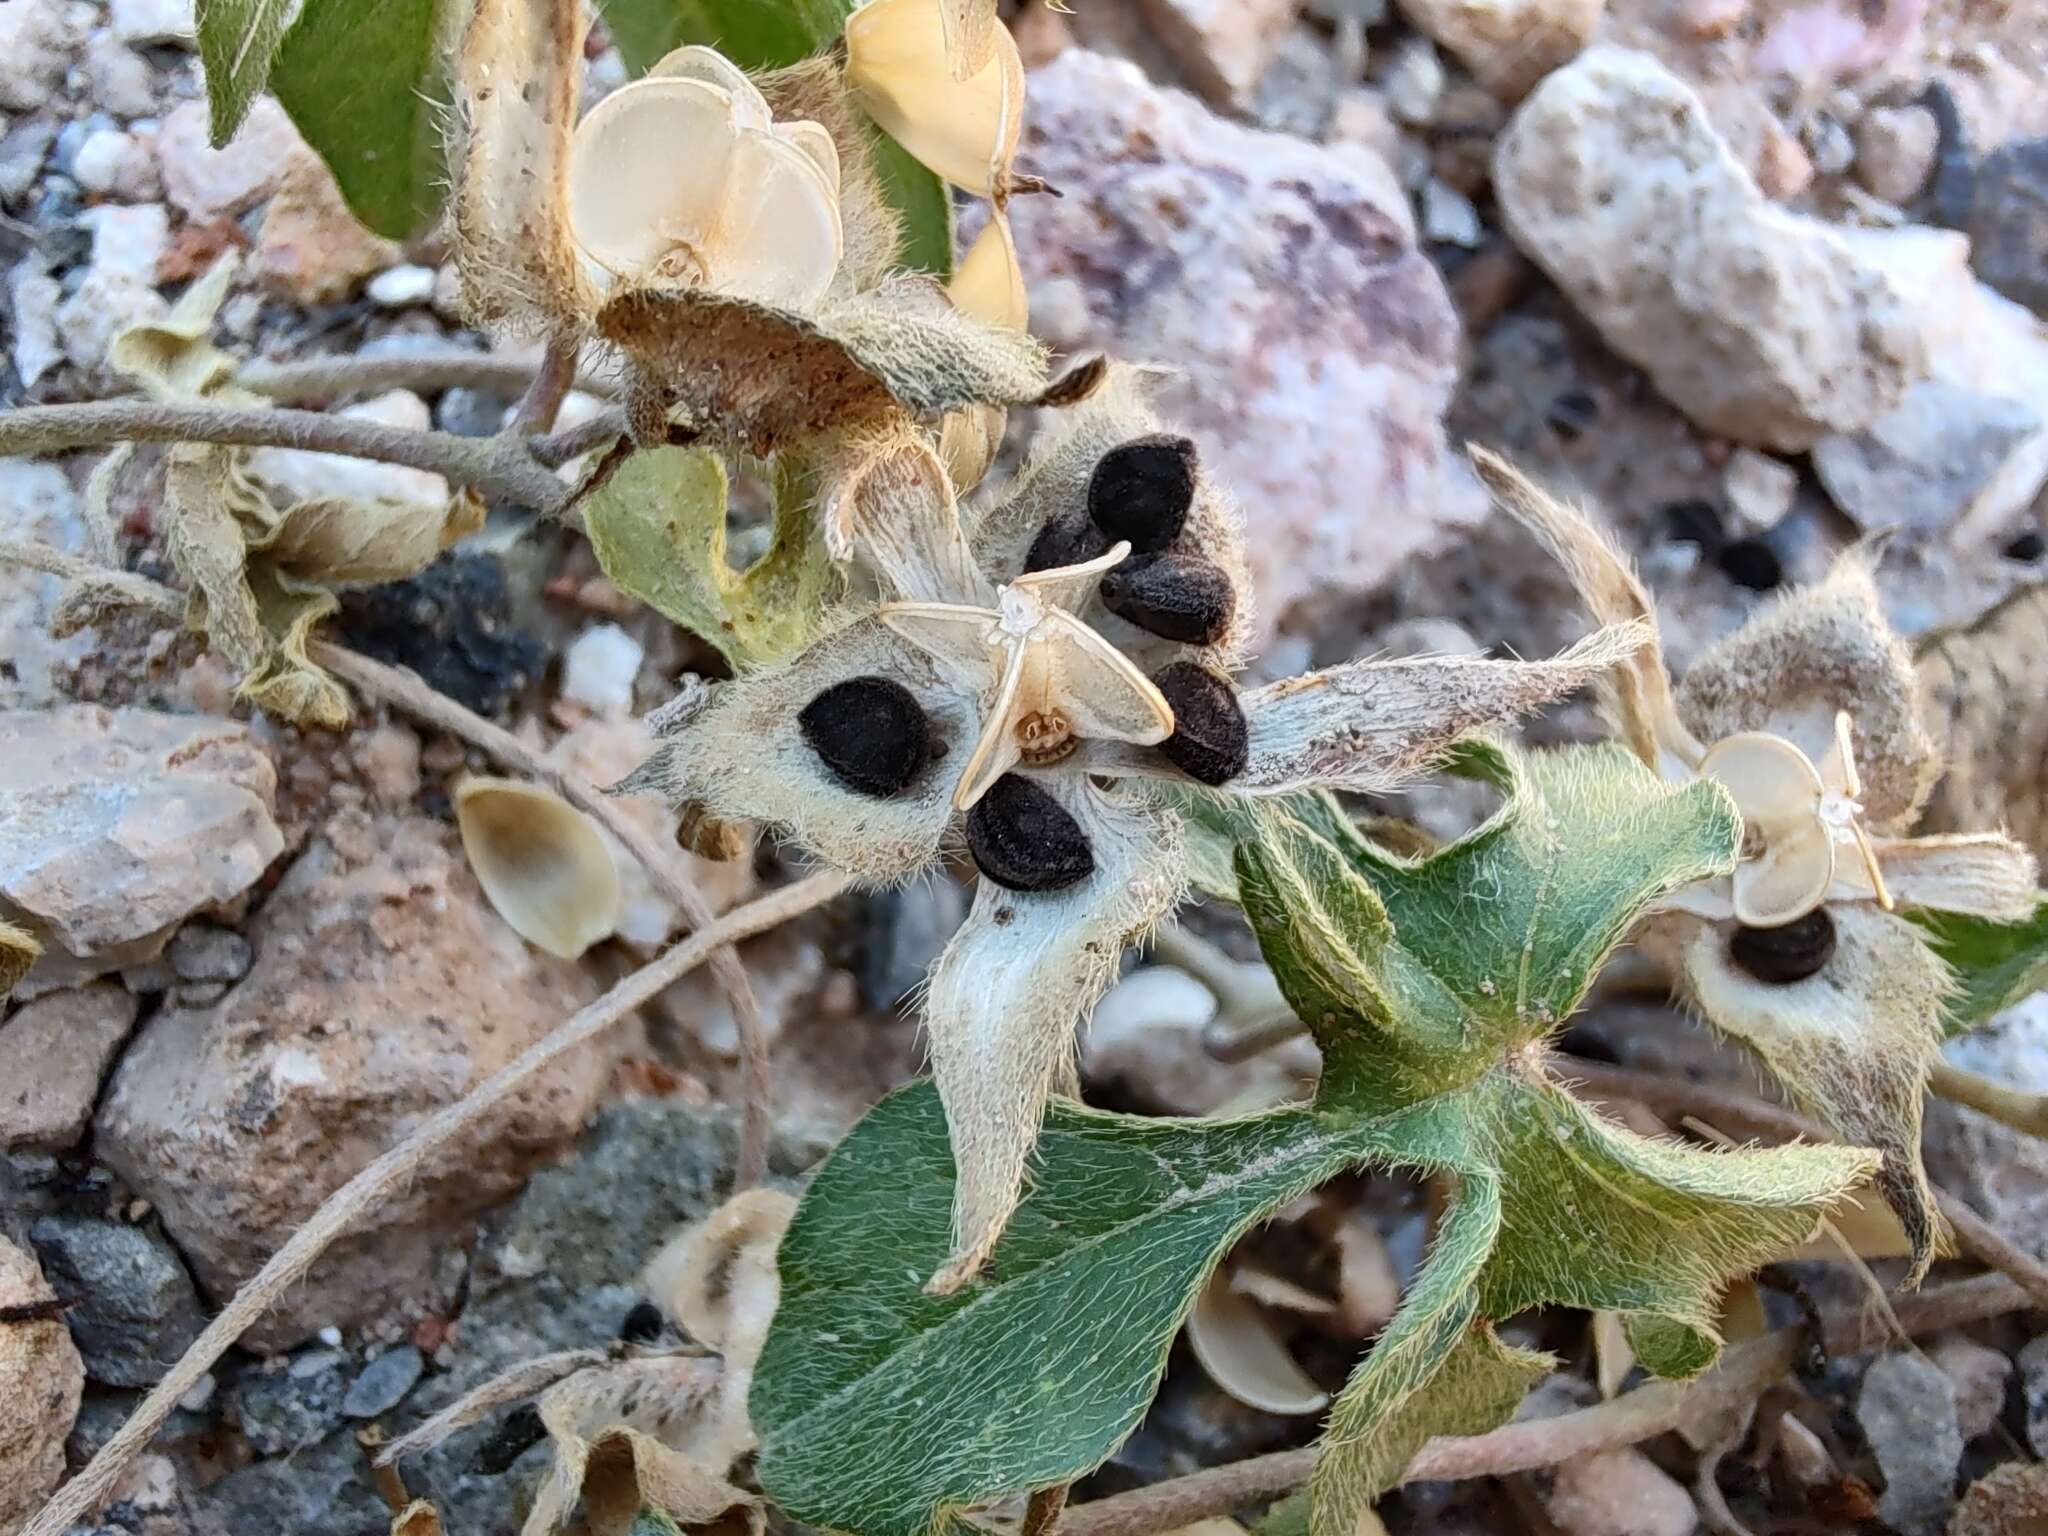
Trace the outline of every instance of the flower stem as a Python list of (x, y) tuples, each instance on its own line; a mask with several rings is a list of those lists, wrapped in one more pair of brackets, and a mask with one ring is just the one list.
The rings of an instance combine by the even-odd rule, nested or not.
[(2048, 1139), (2048, 1095), (2020, 1089), (1962, 1069), (1938, 1058), (1930, 1073), (1929, 1088), (1935, 1095), (1985, 1114), (2007, 1126), (2034, 1137)]

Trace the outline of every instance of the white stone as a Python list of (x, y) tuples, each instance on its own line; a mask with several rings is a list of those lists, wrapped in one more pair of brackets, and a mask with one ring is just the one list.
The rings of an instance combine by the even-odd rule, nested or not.
[(26, 112), (49, 106), (65, 72), (75, 31), (61, 0), (8, 0), (0, 6), (0, 109)]
[(1901, 207), (1917, 198), (1929, 179), (1937, 154), (1938, 128), (1933, 114), (1925, 107), (1910, 105), (1897, 107), (1876, 107), (1867, 111), (1857, 125), (1855, 136), (1857, 178), (1868, 191)]
[(211, 148), (207, 105), (203, 100), (182, 103), (165, 116), (158, 135), (157, 151), (167, 197), (188, 217), (201, 223), (240, 212), (276, 192), (301, 141), (293, 124), (273, 98), (259, 97), (235, 137), (222, 149)]
[[(433, 512), (445, 506), (450, 492), (444, 477), (429, 472), (340, 455), (293, 449), (257, 448), (248, 457), (249, 472), (287, 500), (310, 500), (333, 497), (396, 502)], [(431, 410), (420, 397), (406, 390), (394, 390), (341, 411), (346, 417), (419, 431), (431, 428)]]
[(80, 220), (92, 230), (92, 272), (153, 288), (161, 258), (169, 243), (169, 216), (161, 205), (148, 204), (130, 207), (104, 205), (86, 210)]
[(1426, 125), (1431, 121), (1445, 85), (1444, 69), (1434, 47), (1426, 37), (1412, 37), (1401, 44), (1381, 83), (1394, 117), (1414, 125)]
[(1750, 448), (1736, 448), (1723, 471), (1723, 494), (1732, 529), (1740, 535), (1759, 534), (1776, 525), (1791, 509), (1798, 488), (1799, 476), (1794, 466)]
[(430, 302), (434, 295), (437, 274), (433, 268), (408, 264), (386, 269), (370, 280), (365, 291), (373, 302), (384, 308), (407, 308)]
[(1544, 1508), (1564, 1536), (1692, 1536), (1697, 1528), (1697, 1512), (1688, 1491), (1633, 1446), (1573, 1456), (1557, 1466)]
[(196, 35), (193, 0), (112, 0), (111, 21), (114, 36), (124, 43), (140, 45), (161, 43), (192, 44)]
[(633, 686), (644, 657), (644, 647), (621, 627), (608, 623), (589, 627), (569, 646), (563, 661), (562, 696), (603, 716), (623, 715), (632, 711)]
[(153, 116), (160, 108), (149, 64), (136, 52), (102, 31), (90, 42), (83, 64), (89, 96), (97, 107), (114, 116), (127, 119)]
[(1990, 1431), (2002, 1413), (2008, 1381), (2015, 1367), (2005, 1353), (1981, 1344), (1960, 1333), (1942, 1337), (1926, 1346), (1927, 1356), (1948, 1376), (1953, 1388), (1959, 1430), (1966, 1442)]
[(1518, 246), (1548, 272), (1615, 350), (1644, 368), (1663, 392), (1701, 427), (1751, 445), (1795, 453), (1830, 432), (1859, 432), (1893, 407), (1930, 368), (1943, 297), (1967, 281), (1965, 242), (1943, 231), (1847, 231), (1770, 204), (1713, 128), (1700, 100), (1687, 85), (1647, 54), (1597, 46), (1541, 82), (1496, 144), (1494, 182), (1504, 222)]
[(83, 190), (94, 195), (116, 197), (129, 202), (141, 202), (155, 196), (160, 189), (154, 155), (137, 138), (120, 130), (102, 129), (91, 133), (79, 148), (74, 160), (73, 174)]
[[(122, 273), (92, 270), (57, 311), (57, 327), (67, 358), (78, 368), (94, 373), (102, 368), (113, 341), (130, 327), (162, 319), (170, 307), (155, 289)], [(100, 212), (123, 211), (104, 207)]]
[(1199, 89), (1219, 105), (1242, 107), (1266, 68), (1297, 10), (1296, 0), (1143, 0), (1143, 8), (1157, 34)]
[(1421, 217), (1424, 236), (1431, 241), (1475, 250), (1483, 241), (1484, 234), (1479, 213), (1471, 200), (1441, 179), (1432, 177), (1424, 186), (1421, 197)]
[(1203, 1033), (1217, 1012), (1216, 1000), (1202, 983), (1177, 967), (1154, 964), (1134, 970), (1103, 997), (1081, 1034), (1081, 1071), (1090, 1083), (1111, 1085), (1168, 1114), (1194, 1115), (1269, 1106), (1297, 1094), (1315, 1067), (1314, 1049), (1303, 1040), (1290, 1041), (1243, 1062), (1223, 1063), (1207, 1050)]
[(1401, 8), (1412, 23), (1459, 59), (1485, 87), (1507, 100), (1519, 100), (1542, 76), (1575, 56), (1585, 45), (1600, 21), (1606, 0), (1401, 0)]
[(26, 261), (17, 266), (9, 278), (15, 334), (12, 349), (13, 365), (24, 387), (33, 386), (43, 375), (63, 360), (64, 353), (58, 338), (56, 315), (63, 293), (58, 282)]
[[(61, 639), (50, 634), (50, 619), (66, 585), (61, 578), (10, 566), (0, 566), (0, 652), (9, 665), (0, 671), (0, 707), (41, 709), (57, 701), (65, 673), (94, 650), (97, 640), (90, 629)], [(43, 460), (0, 459), (0, 539), (46, 544), (70, 554), (85, 555), (90, 551), (79, 495), (59, 465)]]

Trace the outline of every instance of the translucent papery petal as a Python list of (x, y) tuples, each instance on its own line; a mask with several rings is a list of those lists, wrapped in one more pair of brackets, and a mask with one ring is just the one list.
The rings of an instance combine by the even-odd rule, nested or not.
[(1028, 294), (1006, 212), (997, 209), (963, 256), (948, 285), (948, 293), (956, 307), (989, 325), (1020, 331), (1029, 328)]
[(1920, 1135), (1928, 1069), (1942, 1037), (1943, 1007), (1952, 979), (1911, 922), (1864, 904), (1830, 906), (1837, 936), (1835, 953), (1815, 975), (1791, 984), (1768, 984), (1752, 978), (1730, 960), (1727, 927), (1670, 918), (1687, 926), (1679, 941), (1685, 984), (1711, 1024), (1750, 1046), (1793, 1098), (1850, 1142), (1877, 1148), (1884, 1157), (1877, 1185), (1912, 1240), (1915, 1260), (1908, 1284), (1915, 1284), (1934, 1257), (1942, 1228), (1920, 1159)]
[[(922, 654), (873, 619), (864, 619), (828, 635), (791, 662), (717, 686), (708, 702), (667, 733), (653, 755), (619, 787), (626, 793), (659, 793), (677, 808), (697, 804), (728, 820), (754, 819), (783, 829), (801, 846), (835, 867), (875, 881), (903, 878), (933, 861), (952, 817), (950, 763), (958, 762), (976, 727), (971, 706)], [(930, 764), (902, 794), (885, 799), (854, 792), (832, 775), (802, 737), (798, 715), (825, 687), (862, 675), (899, 681), (918, 700), (948, 754)]]
[[(1874, 840), (1874, 852), (1894, 897), (1899, 905), (1968, 914), (1996, 921), (2017, 922), (2031, 915), (2036, 908), (2038, 871), (2033, 854), (2026, 847), (1999, 833)], [(1851, 888), (1860, 899), (1875, 899), (1859, 860), (1839, 859), (1834, 889)]]
[(836, 197), (818, 166), (803, 148), (773, 134), (742, 132), (733, 146), (725, 198), (719, 210), (719, 226), (707, 249), (712, 283), (719, 291), (797, 312), (810, 311), (825, 294), (837, 270), (843, 246)]
[(965, 191), (991, 197), (1004, 185), (1018, 146), (1025, 95), (1024, 71), (1014, 40), (998, 25), (989, 36), (989, 56), (969, 77), (956, 80), (947, 52), (945, 20), (935, 0), (874, 0), (849, 18), (845, 31), (848, 81), (858, 101), (880, 127), (932, 171)]
[(1828, 827), (1816, 817), (1774, 830), (1760, 853), (1739, 863), (1732, 877), (1735, 916), (1744, 923), (1756, 927), (1780, 927), (1807, 915), (1825, 899), (1837, 866), (1835, 842)]
[(1077, 817), (1092, 847), (1095, 869), (1088, 879), (1063, 891), (1026, 894), (981, 882), (972, 911), (933, 971), (924, 1011), (933, 1068), (946, 1109), (959, 1176), (955, 1206), (956, 1251), (927, 1287), (940, 1295), (957, 1289), (981, 1270), (1018, 1201), (1025, 1169), (1056, 1074), (1072, 1071), (1076, 1026), (1114, 978), (1121, 951), (1172, 909), (1182, 892), (1186, 866), (1179, 821), (1171, 812), (1096, 791), (1079, 775), (1047, 774), (1034, 777)]
[(1241, 696), (1249, 733), (1249, 763), (1227, 787), (1242, 793), (1275, 794), (1319, 786), (1364, 791), (1387, 790), (1430, 769), (1457, 739), (1477, 729), (1508, 723), (1588, 683), (1650, 641), (1648, 626), (1633, 624), (1605, 628), (1549, 660), (1530, 662), (1447, 657), (1355, 662), (1267, 686)]
[(603, 269), (622, 277), (643, 277), (684, 249), (701, 254), (714, 229), (726, 193), (737, 136), (731, 95), (698, 79), (670, 78), (640, 80), (611, 93), (584, 118), (572, 141), (568, 180), (570, 224), (580, 249)]
[(746, 72), (716, 49), (699, 45), (688, 45), (671, 51), (647, 70), (643, 79), (670, 78), (691, 79), (720, 88), (732, 99), (736, 126), (767, 131), (772, 121), (772, 114), (768, 104)]
[(957, 80), (969, 78), (985, 66), (997, 45), (995, 34), (1001, 30), (996, 0), (940, 0), (946, 47), (952, 73)]
[(1021, 761), (1022, 751), (1016, 727), (1020, 696), (1034, 672), (1042, 672), (1046, 658), (1039, 649), (1024, 643), (1013, 646), (992, 700), (987, 705), (979, 735), (962, 768), (952, 796), (955, 810), (968, 811), (998, 779)]
[(1130, 544), (1120, 541), (1095, 559), (1067, 566), (1050, 568), (1017, 576), (1009, 585), (1032, 596), (1047, 608), (1077, 612), (1094, 593), (1103, 574), (1124, 561), (1130, 555)]
[(836, 200), (841, 190), (842, 174), (838, 148), (830, 132), (821, 124), (810, 121), (795, 121), (773, 125), (773, 132), (775, 136), (801, 151), (817, 168)]
[(1058, 670), (1059, 700), (1077, 735), (1087, 739), (1123, 741), (1141, 745), (1158, 744), (1173, 733), (1174, 719), (1171, 707), (1145, 674), (1097, 633), (1066, 612), (1056, 611), (1048, 617), (1063, 639), (1054, 654)]
[(887, 628), (926, 655), (959, 692), (970, 697), (981, 697), (994, 690), (1002, 664), (1002, 653), (992, 648), (988, 635), (996, 616), (984, 608), (942, 603), (900, 602), (885, 604), (879, 611), (879, 619)]
[(961, 525), (951, 479), (937, 449), (919, 430), (907, 427), (890, 439), (852, 445), (845, 456), (852, 465), (822, 493), (829, 549), (837, 560), (863, 559), (872, 565), (895, 600), (991, 608), (996, 594), (973, 561)]
[(1779, 736), (1758, 732), (1743, 732), (1717, 742), (1699, 764), (1699, 774), (1719, 780), (1731, 793), (1749, 831), (1765, 839), (1816, 816), (1823, 791), (1822, 778), (1810, 759), (1796, 746)]

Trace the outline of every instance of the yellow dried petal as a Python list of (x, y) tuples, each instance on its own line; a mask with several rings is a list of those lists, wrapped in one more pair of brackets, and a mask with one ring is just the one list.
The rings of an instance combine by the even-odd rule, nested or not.
[(1017, 152), (1025, 95), (1024, 69), (1014, 41), (1001, 25), (992, 29), (987, 59), (965, 79), (955, 77), (948, 55), (945, 18), (936, 0), (873, 0), (850, 18), (845, 31), (848, 82), (859, 104), (887, 133), (936, 174), (964, 190), (987, 197), (1007, 192), (1009, 170)]
[(993, 326), (1019, 331), (1029, 329), (1028, 296), (1007, 216), (999, 208), (965, 253), (948, 285), (948, 294), (955, 306), (964, 313)]
[(1199, 1363), (1225, 1393), (1243, 1403), (1266, 1412), (1291, 1415), (1314, 1413), (1324, 1407), (1329, 1399), (1287, 1351), (1255, 1304), (1233, 1291), (1225, 1272), (1218, 1270), (1197, 1300), (1186, 1324), (1188, 1340)]
[(1769, 839), (1780, 829), (1816, 816), (1824, 789), (1820, 775), (1806, 755), (1786, 739), (1760, 731), (1733, 734), (1715, 745), (1700, 763), (1699, 774), (1719, 781), (1729, 790), (1749, 829)]
[(513, 780), (474, 776), (460, 784), (453, 795), (457, 821), (468, 862), (494, 908), (516, 932), (544, 951), (571, 960), (616, 929), (621, 905), (621, 887), (612, 854), (594, 822), (551, 791)]

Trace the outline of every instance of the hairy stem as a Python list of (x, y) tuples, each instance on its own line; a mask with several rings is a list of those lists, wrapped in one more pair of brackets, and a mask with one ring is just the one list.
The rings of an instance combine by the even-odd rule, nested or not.
[[(510, 398), (519, 396), (531, 386), (538, 370), (530, 359), (476, 351), (448, 345), (404, 353), (369, 356), (323, 355), (283, 362), (252, 362), (236, 370), (235, 384), (274, 400), (299, 403), (325, 402), (350, 394), (375, 394), (399, 387), (425, 393), (459, 386)], [(606, 397), (616, 392), (616, 382), (585, 373), (575, 379), (573, 387)]]
[(257, 1319), (304, 1274), (333, 1240), (404, 1187), (431, 1153), (467, 1129), (539, 1071), (659, 995), (670, 984), (737, 940), (770, 929), (835, 897), (848, 883), (841, 875), (821, 873), (760, 898), (691, 935), (584, 1007), (458, 1102), (439, 1111), (403, 1142), (378, 1157), (335, 1191), (237, 1293), (77, 1476), (58, 1490), (23, 1531), (21, 1536), (60, 1536), (99, 1505), (127, 1466), (147, 1445), (179, 1401)]
[(1929, 1087), (1936, 1096), (1978, 1111), (2018, 1131), (2039, 1138), (2048, 1139), (2048, 1095), (2022, 1090), (1959, 1068), (1938, 1058), (1930, 1074)]
[(531, 436), (546, 432), (553, 426), (563, 399), (574, 382), (579, 344), (573, 339), (555, 335), (549, 338), (539, 368), (518, 404), (508, 430), (520, 436)]

